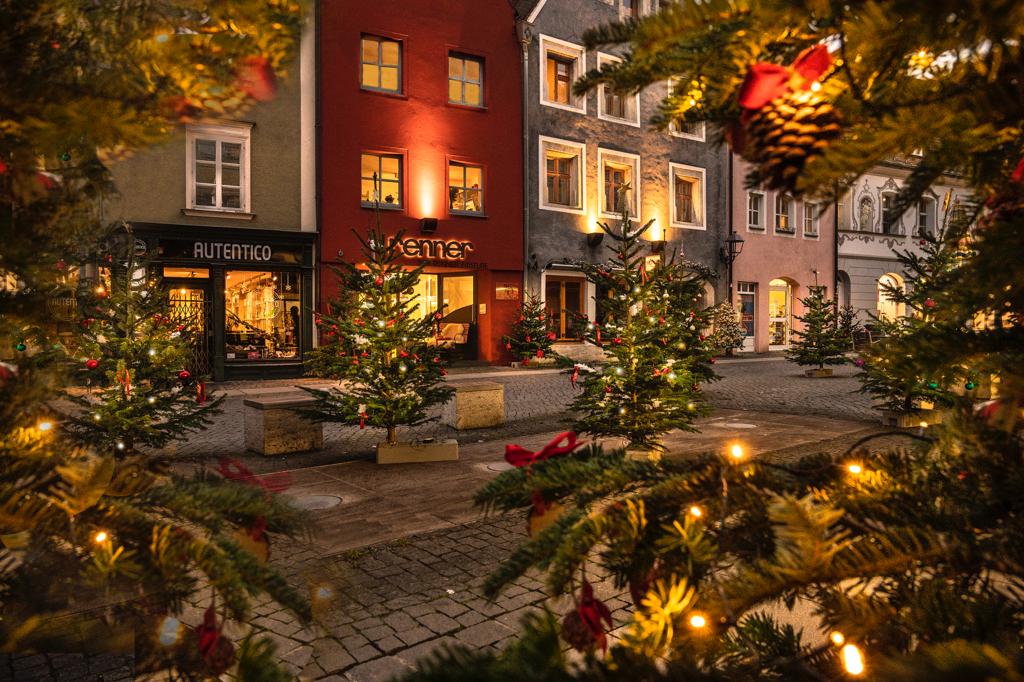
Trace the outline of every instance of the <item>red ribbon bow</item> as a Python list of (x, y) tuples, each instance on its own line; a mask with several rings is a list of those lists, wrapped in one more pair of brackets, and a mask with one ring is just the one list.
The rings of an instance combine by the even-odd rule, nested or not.
[(758, 110), (774, 99), (791, 90), (808, 90), (832, 65), (832, 58), (828, 50), (824, 45), (818, 44), (806, 49), (799, 54), (790, 67), (764, 62), (758, 62), (751, 66), (737, 96), (740, 106), (749, 110)]
[(365, 423), (368, 416), (366, 412), (363, 411), (359, 413), (360, 420), (359, 418), (359, 427), (361, 430), (365, 428)]
[(567, 430), (554, 438), (538, 452), (531, 452), (518, 445), (506, 445), (505, 460), (510, 464), (516, 467), (528, 466), (536, 462), (570, 453), (580, 445), (577, 441), (577, 434)]
[(572, 373), (570, 377), (570, 381), (572, 388), (576, 389), (579, 375), (579, 365), (574, 365)]
[(233, 481), (262, 488), (268, 494), (281, 492), (287, 489), (291, 483), (287, 472), (257, 476), (237, 460), (225, 456), (220, 458), (218, 468), (219, 473), (226, 478)]
[(206, 389), (205, 382), (199, 381), (197, 384), (197, 403), (201, 405), (207, 401), (207, 394)]
[(120, 372), (116, 378), (117, 382), (123, 386), (124, 394), (126, 399), (131, 399), (132, 388), (130, 372), (126, 367), (121, 374)]
[(604, 653), (607, 649), (607, 641), (605, 628), (601, 623), (606, 623), (609, 630), (613, 624), (610, 611), (606, 605), (595, 597), (592, 586), (588, 581), (584, 580), (581, 591), (580, 599), (577, 608), (578, 613), (583, 623), (592, 634), (597, 645), (601, 647)]

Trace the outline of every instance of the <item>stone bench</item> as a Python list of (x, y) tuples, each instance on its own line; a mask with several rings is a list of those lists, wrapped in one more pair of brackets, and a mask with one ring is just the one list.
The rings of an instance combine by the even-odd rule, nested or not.
[(505, 385), (495, 382), (476, 382), (474, 383), (452, 384), (455, 390), (455, 397), (446, 405), (445, 423), (459, 430), (477, 429), (504, 425), (506, 421), (504, 396)]
[(304, 452), (323, 449), (323, 424), (312, 421), (300, 415), (296, 410), (315, 406), (316, 402), (313, 397), (293, 394), (289, 396), (248, 398), (244, 400), (244, 424), (246, 449), (267, 456)]

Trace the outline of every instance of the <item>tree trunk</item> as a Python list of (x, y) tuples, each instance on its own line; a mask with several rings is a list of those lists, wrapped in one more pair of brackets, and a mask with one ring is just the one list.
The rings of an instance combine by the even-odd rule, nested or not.
[(394, 426), (387, 426), (387, 442), (389, 445), (393, 445), (397, 444), (397, 428)]

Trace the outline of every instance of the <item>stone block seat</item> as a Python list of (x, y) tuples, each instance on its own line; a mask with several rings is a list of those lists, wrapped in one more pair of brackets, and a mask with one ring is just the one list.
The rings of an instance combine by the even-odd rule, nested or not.
[(503, 384), (495, 382), (454, 383), (455, 395), (446, 408), (446, 423), (458, 430), (485, 428), (504, 425), (506, 421), (504, 393), (505, 389)]
[(315, 406), (315, 399), (311, 396), (291, 394), (282, 396), (248, 398), (244, 400), (244, 424), (246, 449), (263, 455), (270, 456), (318, 450), (323, 448), (323, 424), (309, 420), (301, 415), (297, 410)]

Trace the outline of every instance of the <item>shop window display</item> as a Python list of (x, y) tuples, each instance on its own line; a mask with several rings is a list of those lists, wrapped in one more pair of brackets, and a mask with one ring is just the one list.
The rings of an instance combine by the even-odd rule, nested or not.
[(299, 357), (301, 318), (301, 298), (299, 274), (287, 272), (247, 271), (228, 271), (225, 281), (225, 351), (227, 360), (259, 360), (292, 359)]

